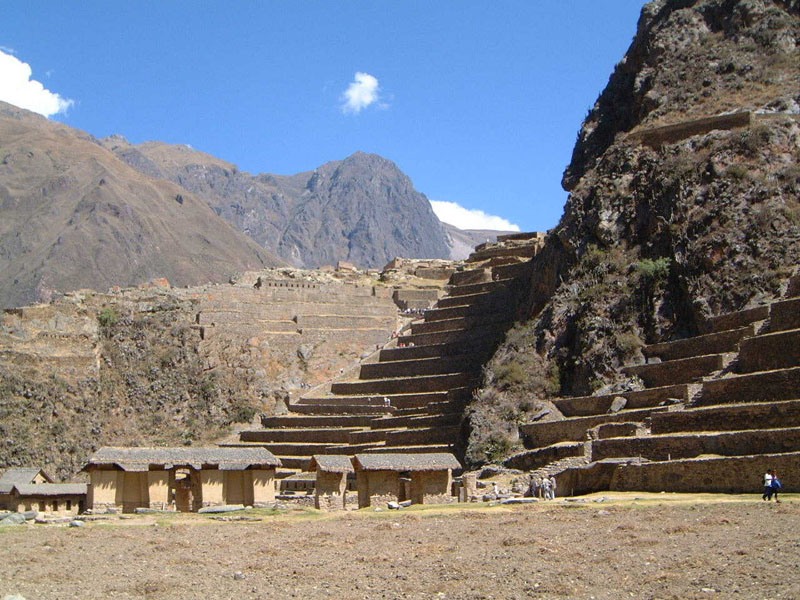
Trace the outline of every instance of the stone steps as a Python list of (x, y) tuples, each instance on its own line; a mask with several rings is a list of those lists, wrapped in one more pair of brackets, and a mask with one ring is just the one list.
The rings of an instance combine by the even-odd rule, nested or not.
[(268, 429), (283, 428), (295, 429), (300, 427), (317, 428), (344, 427), (369, 427), (375, 417), (371, 415), (307, 415), (291, 414), (287, 415), (275, 416), (261, 415), (261, 426)]
[(571, 418), (559, 421), (538, 422), (525, 424), (519, 426), (520, 433), (523, 437), (524, 444), (527, 449), (541, 448), (565, 441), (585, 441), (589, 429), (605, 423), (626, 422), (644, 422), (652, 413), (667, 410), (665, 407), (655, 407), (629, 410), (622, 410), (614, 414), (610, 414)]
[(800, 298), (791, 298), (779, 302), (773, 303), (770, 308), (769, 323), (769, 331), (774, 332), (792, 329), (800, 329)]
[(498, 311), (503, 312), (508, 305), (510, 296), (510, 292), (503, 294), (492, 294), (492, 301), (486, 301), (480, 305), (470, 304), (447, 307), (439, 307), (427, 310), (424, 316), (425, 322), (429, 322), (474, 316), (479, 316)]
[(490, 348), (490, 344), (486, 338), (482, 338), (470, 343), (451, 343), (424, 345), (418, 345), (407, 347), (386, 348), (380, 351), (378, 358), (379, 362), (386, 362), (415, 359), (460, 356), (480, 353), (487, 354)]
[(454, 444), (458, 438), (460, 431), (460, 426), (437, 426), (435, 427), (421, 427), (403, 430), (390, 430), (386, 432), (385, 446), (406, 446), (436, 444)]
[(704, 382), (701, 390), (692, 400), (692, 406), (705, 406), (735, 403), (765, 402), (794, 399), (800, 397), (800, 367), (730, 376)]
[(494, 300), (497, 296), (506, 294), (506, 287), (496, 291), (491, 291), (453, 296), (446, 296), (440, 299), (436, 305), (436, 309), (441, 309), (468, 306), (480, 306), (493, 304)]
[(351, 433), (362, 431), (365, 428), (353, 427), (335, 427), (331, 428), (299, 428), (291, 429), (287, 428), (248, 430), (239, 432), (241, 442), (255, 442), (268, 444), (279, 443), (299, 443), (303, 442), (324, 443), (349, 443)]
[(698, 431), (714, 431), (760, 429), (773, 429), (783, 427), (800, 427), (800, 399), (784, 401), (725, 405), (664, 412), (651, 415), (651, 433), (658, 434)]
[(452, 452), (454, 448), (449, 444), (423, 444), (421, 445), (397, 446), (384, 446), (371, 448), (364, 451), (366, 453), (411, 453), (415, 454), (420, 453), (429, 453)]
[(438, 375), (433, 375), (347, 382), (337, 382), (331, 385), (332, 394), (353, 395), (384, 395), (417, 392), (428, 392), (447, 391), (456, 387), (462, 387), (477, 384), (479, 374), (470, 372)]
[(764, 305), (736, 312), (723, 314), (709, 319), (704, 326), (706, 333), (715, 333), (744, 327), (767, 319), (769, 315), (769, 305)]
[(800, 365), (800, 328), (756, 336), (742, 341), (736, 366), (737, 373), (747, 373), (759, 371), (766, 371), (794, 367)]
[(479, 369), (483, 361), (483, 355), (465, 354), (460, 356), (450, 357), (441, 357), (421, 358), (406, 360), (381, 362), (362, 364), (359, 379), (368, 380), (397, 377), (410, 377), (422, 375), (430, 375), (462, 372), (466, 369)]
[(450, 278), (449, 282), (450, 290), (457, 287), (461, 287), (467, 285), (472, 285), (491, 281), (491, 270), (488, 268), (473, 268), (455, 272)]
[(467, 262), (478, 262), (492, 258), (505, 257), (510, 257), (532, 258), (537, 254), (538, 250), (537, 246), (530, 244), (514, 244), (512, 245), (495, 245), (484, 248), (479, 247), (468, 257)]
[(395, 431), (401, 431), (398, 429), (388, 429), (386, 430), (364, 430), (350, 433), (347, 443), (350, 445), (356, 445), (368, 443), (375, 443), (377, 442), (382, 444), (386, 443), (387, 435)]
[(502, 313), (492, 313), (487, 315), (462, 317), (429, 322), (428, 321), (412, 323), (411, 328), (412, 335), (450, 331), (462, 331), (471, 329), (477, 325), (485, 326), (491, 324), (501, 324), (509, 322), (509, 315)]
[(504, 334), (503, 326), (496, 324), (487, 325), (477, 326), (468, 330), (458, 329), (428, 333), (419, 333), (408, 335), (402, 335), (397, 338), (398, 344), (421, 346), (425, 346), (452, 343), (470, 344), (475, 343), (477, 344), (484, 343), (494, 344), (501, 340)]
[(482, 281), (482, 282), (466, 284), (454, 286), (448, 291), (448, 297), (454, 298), (465, 295), (472, 295), (484, 293), (497, 293), (498, 290), (506, 289), (515, 280), (511, 279), (505, 279), (491, 280)]
[[(394, 416), (418, 416), (433, 415), (457, 412), (461, 415), (470, 398), (469, 396), (462, 398), (453, 398), (449, 400), (432, 403), (424, 407), (415, 408), (399, 409), (394, 412)], [(471, 391), (467, 388), (461, 388), (469, 391), (471, 396)]]
[(660, 387), (682, 383), (691, 383), (722, 369), (734, 358), (730, 354), (712, 354), (668, 361), (659, 363), (652, 363), (623, 367), (623, 373), (641, 378), (647, 387)]
[[(448, 391), (434, 391), (436, 392), (402, 394), (404, 393), (376, 396), (364, 396), (348, 395), (317, 397), (304, 397), (299, 400), (298, 404), (334, 404), (338, 402), (347, 405), (358, 405), (384, 407), (386, 406), (384, 398), (388, 398), (392, 408), (423, 408), (432, 403), (446, 401), (451, 397)], [(297, 407), (296, 403), (292, 408)]]
[(384, 417), (373, 419), (370, 423), (370, 427), (375, 430), (393, 429), (403, 427), (411, 428), (416, 427), (451, 426), (458, 426), (463, 418), (462, 412), (455, 412), (453, 413), (447, 413), (428, 415), (416, 415)]
[(656, 407), (663, 403), (671, 404), (670, 400), (685, 402), (689, 400), (689, 386), (684, 384), (644, 389), (639, 391), (621, 392), (616, 394), (597, 396), (560, 398), (553, 400), (553, 403), (565, 417), (573, 417), (599, 415), (608, 414), (615, 397), (622, 397), (626, 399), (625, 409), (630, 409)]
[(800, 427), (796, 428), (762, 429), (716, 432), (693, 432), (664, 434), (639, 437), (622, 437), (594, 440), (591, 444), (592, 460), (600, 460), (608, 458), (640, 457), (653, 461), (665, 461), (674, 459), (691, 458), (709, 454), (725, 456), (751, 455), (800, 451)]
[(357, 405), (346, 404), (342, 402), (333, 402), (325, 404), (294, 404), (289, 407), (291, 411), (299, 415), (337, 416), (354, 415), (366, 415), (374, 417), (383, 414), (393, 414), (395, 410), (393, 407), (364, 405), (357, 404)]
[(745, 327), (668, 342), (648, 345), (642, 351), (646, 358), (658, 357), (663, 361), (668, 361), (699, 356), (734, 352), (743, 338), (755, 335), (754, 326), (751, 324)]
[(310, 457), (316, 454), (324, 454), (329, 453), (328, 450), (333, 444), (320, 442), (277, 442), (273, 443), (261, 442), (248, 442), (240, 441), (238, 442), (229, 442), (219, 445), (227, 447), (262, 447), (267, 449), (279, 458), (283, 456), (305, 456)]

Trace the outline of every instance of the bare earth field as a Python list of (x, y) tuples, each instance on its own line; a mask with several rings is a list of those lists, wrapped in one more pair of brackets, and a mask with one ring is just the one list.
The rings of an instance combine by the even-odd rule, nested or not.
[(787, 495), (781, 504), (763, 502), (756, 496), (613, 494), (590, 496), (579, 502), (560, 501), (515, 507), (478, 505), (410, 508), (400, 512), (367, 510), (331, 516), (308, 510), (248, 511), (223, 522), (204, 515), (128, 516), (90, 522), (83, 528), (49, 525), (7, 526), (0, 531), (0, 598), (17, 593), (28, 600), (78, 598), (136, 598), (159, 599), (214, 598), (391, 598), (508, 599), (536, 598), (659, 599), (714, 598), (800, 598), (800, 498)]

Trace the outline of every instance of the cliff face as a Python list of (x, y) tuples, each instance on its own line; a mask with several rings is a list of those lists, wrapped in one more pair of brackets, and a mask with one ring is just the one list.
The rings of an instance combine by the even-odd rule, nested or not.
[[(473, 428), (468, 459), (478, 462), (492, 459), (514, 447), (517, 421), (538, 405), (532, 399), (636, 388), (640, 383), (619, 373), (619, 366), (643, 361), (641, 345), (701, 331), (707, 317), (747, 307), (777, 297), (800, 259), (800, 120), (800, 51), (800, 16), (797, 2), (767, 1), (656, 1), (644, 7), (635, 39), (584, 124), (563, 184), (571, 191), (562, 219), (535, 260), (527, 322), (512, 332), (489, 366), (483, 392), (470, 411)], [(653, 127), (673, 125), (726, 112), (759, 111), (735, 125), (723, 119), (665, 136), (648, 133)]]
[(444, 229), (434, 214), (426, 197), (414, 189), (412, 182), (394, 163), (377, 155), (358, 152), (343, 160), (326, 163), (313, 171), (290, 176), (265, 174), (253, 175), (239, 171), (232, 165), (186, 147), (154, 143), (132, 145), (116, 135), (101, 142), (133, 167), (150, 176), (167, 179), (204, 199), (219, 215), (260, 244), (295, 266), (313, 268), (344, 260), (365, 268), (381, 267), (394, 257), (447, 258), (451, 255)]

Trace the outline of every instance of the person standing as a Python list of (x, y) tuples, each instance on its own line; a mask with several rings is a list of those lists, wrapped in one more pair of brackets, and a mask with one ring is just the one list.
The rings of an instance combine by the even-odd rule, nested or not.
[(768, 469), (764, 476), (763, 481), (763, 491), (762, 500), (770, 501), (773, 493), (772, 484), (773, 475), (772, 477), (773, 471)]
[(552, 474), (549, 479), (550, 484), (550, 488), (551, 500), (555, 500), (557, 485), (555, 477)]
[(776, 503), (780, 502), (778, 498), (779, 491), (782, 487), (782, 484), (776, 472), (772, 470), (772, 479), (771, 483), (772, 493), (774, 495)]
[(543, 477), (542, 482), (542, 487), (544, 495), (544, 500), (551, 500), (551, 486), (550, 481), (547, 477)]

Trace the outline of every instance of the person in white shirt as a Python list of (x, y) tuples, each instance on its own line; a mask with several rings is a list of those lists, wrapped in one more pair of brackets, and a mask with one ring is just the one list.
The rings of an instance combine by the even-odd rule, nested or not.
[(772, 476), (773, 470), (769, 470), (764, 474), (763, 485), (764, 485), (762, 499), (762, 500), (770, 501), (773, 493), (772, 483), (773, 475)]

